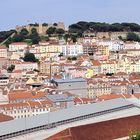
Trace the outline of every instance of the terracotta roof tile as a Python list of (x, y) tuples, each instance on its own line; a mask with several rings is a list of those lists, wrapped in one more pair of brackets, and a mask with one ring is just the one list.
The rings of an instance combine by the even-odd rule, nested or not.
[(3, 122), (13, 120), (14, 118), (10, 116), (2, 114), (1, 112), (0, 114), (0, 122)]
[(9, 101), (10, 99), (11, 101), (14, 100), (19, 100), (32, 99), (37, 99), (45, 96), (45, 92), (39, 91), (21, 91), (23, 92), (18, 91), (20, 92), (16, 91), (18, 92), (13, 92), (8, 94)]
[(58, 133), (44, 140), (111, 140), (119, 138), (122, 138), (130, 135), (132, 131), (136, 131), (140, 130), (140, 125), (139, 121), (140, 119), (140, 115), (136, 115), (138, 116), (133, 116), (124, 118), (116, 119), (102, 122), (85, 125), (69, 128)]
[(25, 42), (15, 42), (13, 43), (9, 44), (11, 45), (27, 45), (27, 43)]
[(101, 63), (97, 60), (93, 60), (92, 62), (93, 66), (101, 66)]
[(129, 94), (109, 94), (107, 95), (102, 95), (97, 98), (97, 99), (101, 101), (105, 100), (109, 100), (119, 98), (129, 98), (133, 96)]

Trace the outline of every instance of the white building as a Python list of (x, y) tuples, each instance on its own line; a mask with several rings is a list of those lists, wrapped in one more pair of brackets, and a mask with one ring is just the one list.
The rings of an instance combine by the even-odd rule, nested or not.
[(50, 104), (49, 106), (48, 101), (39, 101), (41, 102), (35, 101), (29, 101), (27, 102), (16, 103), (2, 104), (0, 106), (0, 112), (2, 112), (4, 114), (11, 116), (16, 119), (23, 118), (25, 118), (38, 115), (41, 114), (47, 113), (50, 112)]
[(83, 45), (79, 44), (67, 44), (65, 45), (61, 45), (60, 48), (61, 53), (63, 53), (63, 55), (68, 56), (77, 56), (83, 54)]
[(124, 49), (127, 49), (125, 50), (130, 49), (140, 49), (140, 43), (138, 42), (130, 41), (132, 42), (128, 41), (130, 42), (125, 42), (124, 47)]
[(0, 78), (0, 86), (6, 86), (9, 82), (9, 77), (5, 76), (7, 75), (2, 75), (1, 73)]
[(38, 63), (34, 62), (24, 62), (17, 60), (11, 60), (10, 63), (10, 65), (15, 65), (15, 70), (31, 70), (38, 69)]
[(9, 51), (17, 51), (24, 50), (27, 46), (28, 48), (28, 44), (25, 42), (14, 42), (16, 43), (11, 43), (9, 46)]
[(124, 49), (124, 45), (123, 41), (118, 40), (112, 41), (114, 40), (99, 40), (97, 43), (98, 45), (109, 46), (109, 50), (112, 51), (119, 51), (123, 49)]

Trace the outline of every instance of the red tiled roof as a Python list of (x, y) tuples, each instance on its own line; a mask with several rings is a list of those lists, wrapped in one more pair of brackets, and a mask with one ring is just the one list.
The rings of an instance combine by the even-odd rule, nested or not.
[(22, 73), (22, 70), (15, 70), (11, 73)]
[(35, 99), (40, 98), (45, 96), (45, 92), (38, 91), (40, 92), (34, 91), (25, 91), (19, 92), (21, 91), (17, 92), (13, 92), (8, 94), (9, 101), (10, 100), (17, 100), (30, 99)]
[(6, 110), (11, 110), (19, 108), (29, 107), (29, 104), (28, 103), (24, 103), (20, 102), (22, 103), (14, 103), (4, 104), (0, 104), (0, 108)]
[(2, 114), (1, 112), (0, 114), (0, 122), (3, 122), (13, 120), (14, 118), (10, 116)]
[(123, 72), (117, 72), (119, 73), (115, 73), (114, 76), (124, 76), (129, 75), (127, 73)]
[(15, 42), (13, 43), (9, 44), (11, 45), (27, 45), (27, 43), (25, 42)]
[(124, 86), (129, 84), (129, 82), (125, 80), (121, 81), (122, 80), (117, 80), (113, 82), (112, 81), (111, 85), (118, 86)]
[(101, 63), (97, 60), (93, 60), (92, 62), (93, 66), (101, 66)]
[(94, 99), (86, 98), (75, 97), (74, 100), (75, 104), (84, 104), (93, 103), (94, 101)]
[(8, 63), (13, 64), (35, 64), (37, 62), (23, 62), (19, 60), (10, 60), (10, 62)]
[(42, 101), (29, 101), (22, 103), (24, 102), (16, 103), (2, 104), (0, 105), (0, 109), (7, 110), (20, 109), (27, 108), (31, 108), (29, 107), (33, 108), (36, 107), (41, 108), (39, 107), (44, 107), (48, 106), (48, 107), (52, 106), (52, 103), (50, 101), (46, 100)]
[(103, 100), (109, 100), (119, 98), (129, 98), (133, 96), (129, 94), (109, 94), (107, 95), (102, 95), (98, 97), (98, 100), (102, 101)]
[(44, 140), (111, 140), (125, 137), (130, 135), (132, 131), (136, 131), (140, 130), (140, 115), (136, 115), (138, 116), (134, 116), (123, 118), (112, 120), (102, 122), (91, 124), (80, 126), (70, 128), (62, 131)]
[(0, 46), (0, 49), (8, 49), (4, 46)]

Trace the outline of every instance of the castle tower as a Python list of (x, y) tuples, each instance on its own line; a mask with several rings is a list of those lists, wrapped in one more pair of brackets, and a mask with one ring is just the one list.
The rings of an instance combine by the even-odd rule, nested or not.
[(42, 24), (39, 24), (39, 28), (38, 32), (39, 34), (43, 34), (43, 28)]

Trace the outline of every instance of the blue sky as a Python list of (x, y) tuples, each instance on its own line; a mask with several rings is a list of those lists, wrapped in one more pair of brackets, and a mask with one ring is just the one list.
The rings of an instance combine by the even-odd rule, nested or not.
[(16, 25), (25, 25), (29, 23), (26, 21), (30, 21), (32, 23), (38, 22), (41, 23), (47, 22), (48, 23), (62, 21), (67, 25), (74, 23), (78, 21), (89, 21), (110, 22), (108, 23), (117, 22), (135, 22), (139, 24), (140, 24), (140, 10), (139, 6), (140, 4), (140, 0), (1, 0), (0, 5), (0, 30), (7, 30), (11, 28), (15, 28)]

